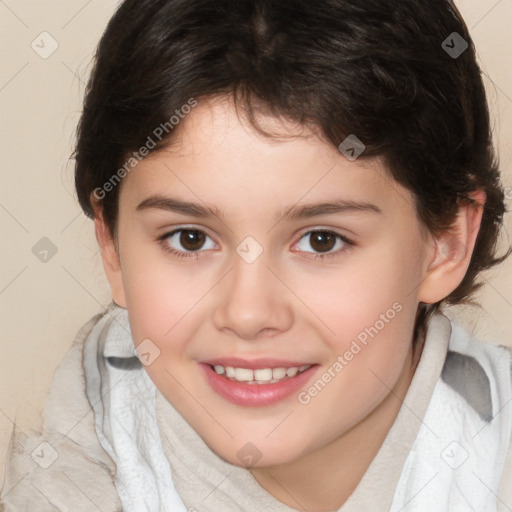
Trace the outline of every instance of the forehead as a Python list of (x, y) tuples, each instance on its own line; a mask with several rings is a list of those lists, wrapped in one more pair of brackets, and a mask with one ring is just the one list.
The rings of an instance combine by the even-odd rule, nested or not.
[(122, 203), (130, 202), (132, 208), (148, 197), (157, 194), (185, 198), (208, 205), (219, 214), (240, 214), (240, 209), (261, 208), (276, 210), (286, 204), (304, 204), (336, 198), (376, 204), (383, 211), (394, 208), (405, 209), (410, 215), (413, 203), (411, 194), (394, 180), (378, 158), (349, 161), (336, 147), (322, 139), (312, 130), (296, 123), (262, 114), (256, 119), (258, 123), (271, 137), (258, 133), (228, 98), (218, 98), (201, 102), (175, 126), (170, 145), (141, 161), (125, 178), (121, 191)]

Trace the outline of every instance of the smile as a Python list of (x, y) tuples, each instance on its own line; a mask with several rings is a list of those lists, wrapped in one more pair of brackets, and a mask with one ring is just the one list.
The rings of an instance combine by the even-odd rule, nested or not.
[(291, 367), (287, 368), (283, 367), (273, 368), (252, 369), (218, 365), (213, 366), (214, 371), (219, 375), (223, 375), (228, 379), (240, 382), (245, 382), (249, 384), (256, 384), (260, 385), (265, 384), (274, 384), (293, 377), (311, 367), (312, 365), (307, 364), (299, 367)]
[(245, 407), (264, 407), (279, 403), (296, 394), (304, 387), (321, 366), (317, 364), (305, 364), (290, 366), (285, 365), (272, 367), (265, 365), (261, 362), (251, 366), (259, 366), (255, 368), (246, 368), (242, 366), (230, 366), (227, 362), (223, 365), (218, 360), (214, 364), (207, 362), (198, 363), (209, 387), (218, 395), (230, 402)]

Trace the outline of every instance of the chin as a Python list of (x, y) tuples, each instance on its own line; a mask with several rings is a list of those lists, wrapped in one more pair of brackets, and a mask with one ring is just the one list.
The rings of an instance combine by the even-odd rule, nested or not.
[(292, 462), (296, 460), (303, 455), (303, 451), (293, 450), (291, 446), (289, 450), (284, 450), (281, 443), (278, 450), (272, 445), (248, 441), (244, 443), (236, 441), (227, 446), (220, 447), (210, 446), (210, 449), (225, 461), (238, 467), (253, 468), (262, 468), (284, 464)]

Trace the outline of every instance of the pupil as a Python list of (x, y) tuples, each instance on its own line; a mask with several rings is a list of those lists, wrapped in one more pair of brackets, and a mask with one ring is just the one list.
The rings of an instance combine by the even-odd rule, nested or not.
[(180, 237), (180, 242), (184, 248), (188, 250), (193, 251), (200, 249), (204, 242), (204, 237), (205, 237), (204, 233), (200, 232), (196, 230), (183, 230)]
[(324, 251), (326, 252), (332, 249), (334, 246), (333, 241), (335, 244), (335, 238), (332, 233), (319, 231), (312, 234), (311, 245), (316, 251)]

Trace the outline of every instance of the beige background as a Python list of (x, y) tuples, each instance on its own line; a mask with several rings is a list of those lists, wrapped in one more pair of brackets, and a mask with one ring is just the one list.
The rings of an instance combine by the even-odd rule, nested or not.
[[(0, 230), (1, 238), (0, 307), (1, 346), (0, 365), (0, 461), (4, 460), (6, 446), (14, 421), (23, 429), (37, 421), (54, 372), (80, 326), (111, 301), (93, 231), (93, 223), (83, 215), (76, 201), (73, 183), (73, 161), (67, 161), (72, 151), (74, 132), (79, 117), (84, 87), (94, 48), (117, 3), (112, 0), (0, 0), (0, 28), (1, 50), (0, 89), (1, 148)], [(466, 20), (476, 44), (488, 91), (510, 208), (512, 204), (512, 69), (510, 65), (511, 43), (512, 0), (459, 0), (457, 4)], [(512, 257), (506, 264), (486, 276), (487, 283), (480, 296), (484, 309), (456, 308), (449, 312), (487, 341), (512, 345)], [(58, 252), (44, 263), (33, 254), (32, 248), (43, 237), (50, 239)], [(57, 50), (44, 60), (30, 46), (35, 39), (38, 52), (50, 51), (52, 44), (58, 44)], [(512, 217), (510, 213), (507, 218), (507, 232), (512, 234)], [(38, 36), (47, 31), (56, 43), (47, 36)], [(3, 477), (3, 463), (0, 467), (0, 483)]]

